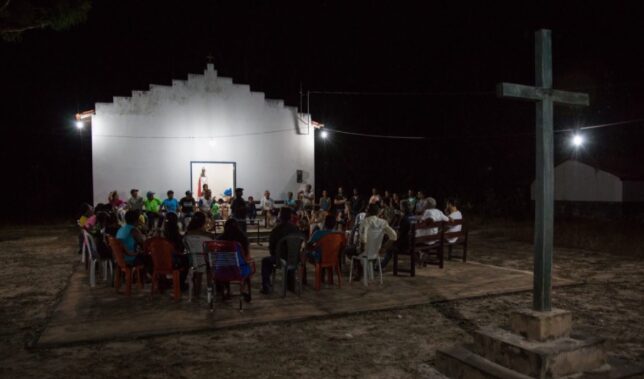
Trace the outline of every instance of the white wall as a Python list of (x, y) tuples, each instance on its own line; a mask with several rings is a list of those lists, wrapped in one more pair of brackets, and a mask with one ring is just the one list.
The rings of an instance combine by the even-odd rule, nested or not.
[(260, 196), (266, 188), (270, 190), (274, 198), (285, 198), (286, 192), (297, 190), (300, 186), (296, 181), (296, 169), (304, 170), (304, 182), (314, 184), (314, 132), (308, 129), (308, 115), (298, 115), (296, 108), (284, 106), (283, 101), (265, 99), (263, 93), (251, 92), (248, 85), (233, 84), (232, 79), (219, 77), (210, 63), (203, 75), (189, 75), (187, 81), (174, 80), (171, 86), (150, 85), (150, 91), (133, 91), (132, 98), (115, 97), (113, 103), (96, 103), (96, 115), (92, 119), (94, 203), (106, 201), (109, 191), (118, 190), (124, 200), (128, 198), (130, 188), (138, 188), (143, 194), (149, 190), (154, 190), (159, 198), (164, 198), (167, 189), (173, 189), (177, 198), (190, 188), (190, 161), (219, 161), (236, 162), (237, 186), (245, 188), (245, 195)]
[[(614, 175), (575, 160), (568, 160), (555, 167), (555, 200), (560, 201), (581, 201), (604, 202), (622, 202), (623, 187), (621, 179)], [(534, 181), (532, 187), (532, 199), (534, 199)]]
[(623, 181), (623, 194), (624, 202), (644, 202), (644, 181)]

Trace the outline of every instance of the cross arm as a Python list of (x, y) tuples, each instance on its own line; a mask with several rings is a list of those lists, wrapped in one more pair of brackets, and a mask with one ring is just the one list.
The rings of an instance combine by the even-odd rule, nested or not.
[(558, 90), (552, 90), (551, 96), (553, 101), (557, 103), (572, 105), (585, 106), (589, 106), (589, 95), (585, 93), (573, 92)]
[(497, 96), (502, 97), (513, 98), (523, 100), (528, 100), (539, 101), (543, 99), (543, 96), (540, 88), (525, 85), (510, 83), (506, 83), (504, 82), (497, 85)]
[(497, 97), (513, 98), (523, 100), (541, 101), (548, 95), (552, 101), (556, 103), (572, 105), (585, 106), (589, 106), (589, 96), (585, 93), (574, 92), (559, 90), (547, 89), (525, 85), (512, 83), (506, 83), (504, 82), (497, 85)]

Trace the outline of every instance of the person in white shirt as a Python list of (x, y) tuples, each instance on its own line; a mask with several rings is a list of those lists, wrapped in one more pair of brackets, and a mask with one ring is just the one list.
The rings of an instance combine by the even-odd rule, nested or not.
[[(436, 200), (431, 197), (426, 197), (426, 202), (427, 208), (422, 215), (420, 220), (421, 222), (430, 219), (435, 222), (445, 221), (449, 221), (449, 218), (441, 211), (436, 208)], [(416, 230), (416, 237), (434, 235), (438, 233), (438, 228), (430, 228), (428, 229), (424, 229)], [(432, 241), (433, 244), (437, 241)]]
[(206, 189), (201, 199), (199, 199), (198, 204), (200, 211), (202, 212), (208, 216), (210, 216), (211, 212), (210, 212), (214, 199), (212, 196), (212, 192), (210, 189)]
[[(397, 233), (388, 223), (385, 219), (378, 217), (381, 208), (375, 204), (370, 204), (367, 209), (366, 216), (360, 223), (359, 228), (359, 236), (362, 248), (367, 249), (371, 242), (369, 239), (378, 236), (380, 232), (384, 233), (389, 239), (384, 246), (385, 252), (393, 242), (397, 240)], [(362, 270), (359, 263), (355, 267), (357, 271), (353, 274), (359, 279)]]
[(275, 208), (274, 204), (274, 200), (270, 196), (270, 191), (266, 190), (260, 202), (260, 206), (265, 217), (267, 221), (267, 225), (273, 225), (276, 217), (279, 210)]
[(310, 184), (306, 184), (306, 189), (303, 194), (303, 204), (304, 210), (310, 213), (313, 209), (313, 206), (315, 202), (315, 195)]
[[(456, 198), (448, 198), (446, 201), (446, 208), (445, 212), (450, 221), (460, 220), (464, 219), (463, 218), (462, 214), (458, 208), (458, 202)], [(462, 225), (458, 224), (460, 225), (455, 225), (450, 227), (446, 232), (458, 232), (462, 230)], [(457, 238), (448, 238), (446, 242), (452, 243), (457, 241)]]

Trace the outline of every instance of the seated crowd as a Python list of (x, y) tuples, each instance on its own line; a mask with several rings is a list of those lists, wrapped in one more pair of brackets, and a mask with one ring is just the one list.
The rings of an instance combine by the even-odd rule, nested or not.
[[(341, 186), (333, 197), (324, 189), (317, 201), (310, 185), (298, 192), (295, 199), (293, 192), (289, 192), (287, 198), (280, 202), (275, 201), (267, 189), (257, 203), (252, 196), (245, 200), (242, 187), (235, 189), (234, 196), (226, 196), (216, 199), (205, 184), (202, 198), (195, 199), (190, 191), (186, 191), (184, 197), (177, 201), (172, 190), (167, 191), (167, 197), (162, 201), (150, 190), (143, 199), (136, 188), (130, 191), (130, 197), (126, 202), (120, 199), (117, 191), (111, 191), (106, 202), (95, 207), (84, 204), (77, 224), (95, 237), (97, 253), (104, 259), (112, 259), (106, 236), (112, 236), (119, 240), (125, 248), (125, 260), (128, 265), (143, 265), (148, 273), (152, 273), (152, 260), (142, 249), (147, 238), (162, 236), (174, 246), (173, 263), (176, 268), (183, 268), (181, 282), (183, 288), (187, 269), (192, 263), (185, 253), (184, 236), (193, 234), (202, 235), (208, 238), (238, 242), (241, 247), (239, 260), (244, 270), (251, 270), (251, 258), (246, 226), (260, 215), (264, 217), (266, 227), (272, 227), (269, 239), (269, 255), (261, 260), (262, 293), (272, 292), (271, 276), (277, 257), (277, 243), (283, 236), (299, 233), (306, 241), (306, 258), (313, 263), (321, 261), (321, 252), (317, 243), (327, 234), (337, 232), (348, 235), (349, 239), (343, 256), (352, 256), (360, 253), (367, 243), (368, 230), (377, 230), (385, 235), (381, 250), (384, 254), (380, 267), (385, 268), (394, 254), (408, 248), (411, 225), (426, 220), (450, 222), (463, 219), (455, 198), (447, 198), (444, 212), (438, 209), (436, 200), (420, 191), (416, 193), (410, 190), (404, 198), (385, 190), (383, 196), (374, 188), (368, 198), (363, 198), (357, 189), (353, 189), (351, 196), (346, 197)], [(217, 222), (224, 223), (223, 232), (217, 236), (215, 232)], [(449, 227), (450, 232), (461, 231), (461, 224)], [(434, 229), (421, 230), (417, 233), (438, 233)], [(360, 270), (357, 266), (355, 276), (359, 281)], [(226, 288), (217, 288), (224, 293)]]

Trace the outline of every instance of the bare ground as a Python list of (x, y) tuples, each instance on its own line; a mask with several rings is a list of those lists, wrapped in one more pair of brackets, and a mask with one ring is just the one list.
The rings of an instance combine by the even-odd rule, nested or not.
[[(31, 346), (44, 327), (59, 298), (78, 259), (74, 229), (60, 226), (0, 229), (0, 299), (2, 303), (0, 310), (0, 378), (146, 377), (155, 378), (233, 377), (277, 378), (290, 376), (309, 377), (429, 377), (436, 349), (469, 340), (471, 331), (486, 324), (506, 325), (511, 310), (530, 306), (530, 293), (524, 293), (458, 301), (390, 311), (373, 312), (342, 317), (244, 327), (218, 331), (45, 349)], [(610, 355), (627, 359), (644, 361), (644, 258), (621, 253), (561, 248), (555, 252), (555, 272), (562, 277), (580, 281), (581, 285), (554, 290), (554, 306), (573, 311), (576, 331), (608, 338)], [(487, 225), (485, 231), (471, 234), (470, 259), (491, 264), (529, 270), (532, 266), (531, 245), (510, 239), (504, 229)]]

